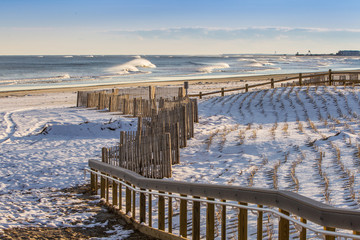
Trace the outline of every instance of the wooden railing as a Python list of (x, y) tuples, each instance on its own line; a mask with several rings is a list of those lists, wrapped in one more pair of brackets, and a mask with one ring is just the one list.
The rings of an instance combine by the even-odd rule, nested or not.
[[(303, 239), (316, 237), (330, 239), (337, 237), (352, 239), (360, 239), (360, 211), (335, 208), (289, 191), (222, 185), (193, 183), (167, 180), (148, 179), (130, 171), (95, 160), (89, 160), (89, 171), (91, 175), (91, 189), (94, 193), (98, 193), (98, 182), (100, 177), (100, 195), (104, 202), (143, 232), (164, 239), (182, 239), (190, 237), (195, 240), (204, 237), (211, 239), (217, 238), (227, 239), (228, 218), (230, 214), (235, 215), (236, 221), (231, 222), (236, 230), (238, 239), (263, 239), (264, 235), (271, 238), (277, 235), (278, 239), (288, 239), (292, 237)], [(277, 234), (270, 235), (264, 227), (266, 221), (265, 216), (271, 214), (279, 217)], [(256, 234), (249, 237), (249, 225), (256, 228)], [(289, 232), (292, 225), (298, 232)], [(173, 223), (177, 220), (178, 224), (175, 230)], [(152, 204), (156, 196), (158, 204)], [(215, 210), (216, 206), (220, 209), (216, 215)], [(179, 210), (175, 209), (174, 204), (179, 205)], [(255, 213), (252, 218), (249, 222), (251, 213)], [(188, 209), (190, 201), (192, 209)], [(344, 232), (343, 229), (351, 231)], [(200, 228), (205, 225), (205, 229)]]
[(329, 85), (329, 86), (337, 84), (340, 85), (353, 84), (360, 83), (359, 77), (360, 71), (332, 71), (331, 69), (325, 73), (309, 74), (305, 74), (299, 73), (298, 76), (281, 79), (275, 80), (270, 78), (270, 81), (266, 80), (262, 83), (253, 84), (251, 85), (247, 84), (246, 83), (244, 87), (228, 89), (222, 88), (220, 90), (208, 92), (199, 92), (199, 94), (189, 94), (188, 97), (199, 97), (201, 100), (203, 96), (205, 96), (217, 94), (221, 94), (222, 97), (228, 92), (243, 91), (248, 92), (250, 88), (255, 88), (268, 85), (272, 88), (274, 88), (275, 84), (288, 83), (290, 82), (291, 86), (317, 85), (318, 84)]

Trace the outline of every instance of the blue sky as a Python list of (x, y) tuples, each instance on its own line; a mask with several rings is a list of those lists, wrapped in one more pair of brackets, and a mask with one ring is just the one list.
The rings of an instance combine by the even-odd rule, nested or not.
[(359, 18), (360, 0), (327, 1), (319, 0), (240, 0), (206, 1), (200, 0), (160, 1), (84, 0), (0, 0), (0, 55), (9, 54), (211, 54), (234, 53), (285, 53), (292, 54), (298, 52), (305, 53), (309, 50), (314, 53), (330, 53), (342, 49), (360, 49), (360, 23)]

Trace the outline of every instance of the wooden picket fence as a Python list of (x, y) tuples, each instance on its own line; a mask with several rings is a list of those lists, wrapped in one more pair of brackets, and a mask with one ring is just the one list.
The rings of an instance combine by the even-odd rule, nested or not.
[(162, 107), (158, 112), (153, 110), (153, 116), (145, 118), (138, 117), (138, 127), (137, 131), (122, 131), (120, 134), (120, 143), (116, 146), (102, 149), (102, 161), (109, 164), (127, 169), (148, 178), (168, 178), (172, 176), (171, 165), (180, 163), (180, 148), (186, 147), (187, 140), (194, 136), (194, 122), (198, 122), (197, 107), (197, 103), (196, 99), (183, 98), (175, 100), (171, 104), (167, 101), (162, 102)]
[(96, 108), (94, 109), (102, 110), (106, 109), (111, 112), (119, 112), (126, 115), (131, 115), (135, 117), (139, 116), (148, 117), (154, 115), (154, 112), (157, 108), (157, 103), (171, 102), (175, 98), (181, 99), (185, 97), (184, 87), (168, 88), (172, 90), (166, 91), (166, 88), (156, 88), (152, 86), (148, 86), (148, 94), (134, 94), (133, 91), (139, 88), (116, 89), (93, 91), (78, 91), (77, 98), (77, 107)]
[(158, 134), (149, 136), (143, 135), (138, 132), (127, 132), (121, 131), (120, 144), (117, 146), (109, 148), (102, 148), (102, 161), (109, 164), (130, 170), (148, 178), (156, 178), (160, 179), (166, 177), (171, 177), (172, 155), (171, 140), (170, 133)]

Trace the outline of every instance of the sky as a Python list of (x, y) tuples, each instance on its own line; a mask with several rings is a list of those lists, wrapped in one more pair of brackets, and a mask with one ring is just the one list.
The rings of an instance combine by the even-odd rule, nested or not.
[(78, 54), (166, 54), (175, 55), (263, 53), (272, 54), (284, 54), (307, 53), (310, 49), (311, 53), (335, 53), (339, 50), (360, 50), (360, 22), (359, 18), (360, 0), (220, 0), (137, 0), (131, 1), (125, 0), (0, 0), (0, 55), (55, 55)]

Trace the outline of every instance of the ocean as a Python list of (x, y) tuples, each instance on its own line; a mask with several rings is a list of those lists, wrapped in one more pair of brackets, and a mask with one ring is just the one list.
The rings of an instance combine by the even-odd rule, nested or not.
[(96, 55), (30, 56), (0, 56), (0, 91), (24, 90), (50, 88), (102, 85), (109, 85), (119, 83), (165, 81), (210, 78), (273, 74), (282, 73), (300, 73), (334, 70), (352, 70), (360, 68), (360, 57), (338, 56), (302, 56), (280, 55), (258, 55), (229, 54), (225, 55), (203, 56), (188, 56), (152, 55), (140, 56), (118, 55)]

